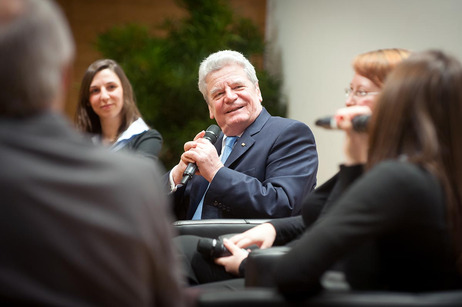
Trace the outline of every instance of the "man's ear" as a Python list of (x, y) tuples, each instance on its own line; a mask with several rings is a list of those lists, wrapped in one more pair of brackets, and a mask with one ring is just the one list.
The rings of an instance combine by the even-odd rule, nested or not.
[(67, 64), (69, 65), (65, 65), (63, 69), (62, 76), (63, 91), (66, 93), (69, 91), (71, 84), (73, 73), (73, 65), (71, 64)]
[(57, 111), (60, 112), (64, 112), (66, 100), (67, 95), (68, 95), (71, 84), (73, 73), (73, 66), (71, 63), (64, 65), (62, 70), (61, 72), (61, 76), (59, 92), (55, 98), (52, 104), (52, 109)]
[(255, 86), (257, 95), (261, 104), (262, 100), (263, 101), (262, 95), (260, 90), (258, 82), (257, 82)]
[(210, 119), (214, 119), (214, 117), (213, 110), (208, 102), (207, 101), (207, 105), (209, 110), (209, 115)]

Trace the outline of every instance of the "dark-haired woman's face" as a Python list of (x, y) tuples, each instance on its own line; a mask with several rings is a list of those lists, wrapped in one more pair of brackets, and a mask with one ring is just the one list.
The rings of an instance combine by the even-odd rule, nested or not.
[(350, 84), (350, 92), (347, 96), (346, 101), (346, 106), (368, 106), (371, 110), (374, 108), (377, 96), (382, 89), (376, 85), (369, 79), (359, 74), (355, 73)]
[(95, 74), (89, 89), (90, 93), (89, 98), (91, 106), (95, 113), (99, 116), (100, 120), (106, 120), (115, 119), (120, 120), (121, 111), (123, 106), (123, 88), (119, 78), (111, 69), (104, 69)]

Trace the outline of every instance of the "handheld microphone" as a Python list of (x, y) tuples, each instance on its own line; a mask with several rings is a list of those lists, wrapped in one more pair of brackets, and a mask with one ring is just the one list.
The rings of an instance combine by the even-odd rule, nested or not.
[[(366, 132), (368, 128), (368, 124), (370, 119), (370, 115), (357, 115), (359, 116), (355, 116), (352, 120), (352, 125), (353, 129), (357, 132)], [(336, 120), (334, 116), (331, 116), (327, 117), (321, 118), (315, 121), (315, 125), (328, 129), (338, 129), (337, 121)]]
[(225, 247), (222, 240), (218, 239), (205, 238), (201, 238), (198, 242), (197, 247), (197, 251), (205, 256), (209, 257), (210, 258), (216, 258), (230, 256), (232, 255), (230, 251)]
[[(209, 141), (213, 144), (217, 141), (218, 136), (221, 131), (221, 129), (216, 125), (210, 125), (207, 129), (203, 138)], [(194, 163), (189, 163), (184, 172), (183, 173), (183, 177), (181, 183), (182, 185), (186, 184), (188, 180), (192, 178), (192, 177), (195, 173), (197, 169), (197, 165)]]

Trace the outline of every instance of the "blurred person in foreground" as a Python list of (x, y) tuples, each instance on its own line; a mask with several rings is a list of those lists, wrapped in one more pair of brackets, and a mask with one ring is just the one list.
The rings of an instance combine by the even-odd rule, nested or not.
[[(340, 167), (339, 172), (307, 196), (303, 202), (303, 218), (301, 215), (293, 217), (273, 219), (234, 237), (224, 244), (233, 252), (233, 256), (217, 258), (214, 264), (210, 259), (195, 251), (194, 246), (200, 238), (193, 236), (182, 238), (183, 245), (190, 244), (183, 259), (186, 263), (185, 267), (190, 284), (201, 284), (244, 276), (248, 251), (241, 249), (252, 245), (256, 245), (261, 248), (267, 248), (276, 245), (292, 245), (297, 244), (297, 240), (319, 217), (327, 211), (349, 185), (357, 179), (363, 172), (363, 167), (367, 160), (368, 134), (364, 131), (356, 131), (350, 128), (345, 133), (344, 149), (346, 158)], [(404, 49), (396, 48), (374, 50), (357, 55), (352, 62), (354, 73), (349, 86), (346, 90), (346, 107), (339, 109), (336, 115), (339, 120), (348, 121), (358, 115), (369, 115), (373, 111), (376, 100), (387, 77), (397, 64), (409, 56), (410, 52)], [(241, 279), (230, 282), (218, 283), (204, 285), (205, 288), (226, 286), (241, 287), (245, 282)]]
[[(245, 218), (269, 218), (291, 216), (300, 214), (302, 199), (315, 187), (318, 162), (315, 140), (310, 128), (305, 124), (295, 120), (271, 116), (262, 105), (262, 98), (254, 66), (238, 51), (224, 50), (209, 55), (199, 66), (199, 88), (207, 104), (211, 119), (215, 119), (223, 133), (219, 134), (215, 145), (203, 138), (205, 131), (200, 132), (192, 141), (186, 143), (180, 161), (169, 173), (171, 189), (173, 193), (176, 214), (178, 219)], [(187, 183), (182, 185), (183, 174), (189, 163), (196, 163), (198, 172)], [(223, 162), (223, 149), (231, 139), (233, 142), (229, 157)]]
[(186, 306), (181, 274), (171, 243), (172, 234), (166, 194), (160, 182), (160, 170), (153, 162), (118, 153), (111, 153), (108, 149), (95, 146), (74, 130), (71, 124), (63, 115), (64, 99), (68, 86), (74, 52), (74, 47), (69, 27), (57, 5), (47, 0), (0, 0), (0, 192), (2, 196), (0, 232), (0, 302), (10, 305), (97, 306)]
[(151, 158), (157, 159), (162, 147), (162, 136), (158, 131), (149, 127), (143, 120), (135, 102), (135, 96), (131, 85), (123, 70), (118, 63), (110, 59), (101, 59), (92, 63), (87, 69), (81, 83), (78, 107), (77, 108), (75, 122), (79, 130), (91, 134), (94, 143), (108, 145), (113, 151), (126, 150)]

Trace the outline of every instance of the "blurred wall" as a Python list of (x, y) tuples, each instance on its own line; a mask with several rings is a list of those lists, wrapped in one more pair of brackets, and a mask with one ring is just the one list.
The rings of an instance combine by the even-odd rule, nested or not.
[(334, 113), (336, 109), (344, 105), (344, 88), (348, 86), (353, 73), (351, 62), (356, 54), (380, 48), (402, 47), (417, 51), (432, 48), (441, 48), (462, 59), (462, 42), (460, 35), (462, 28), (462, 1), (458, 0), (286, 0), (268, 0), (267, 38), (271, 44), (266, 57), (266, 66), (272, 69), (281, 71), (284, 82), (284, 92), (289, 102), (289, 117), (305, 122), (312, 128), (317, 141), (320, 164), (318, 176), (318, 185), (331, 177), (337, 171), (342, 159), (343, 132), (324, 130), (314, 126), (315, 119)]
[[(148, 26), (156, 34), (162, 35), (161, 31), (155, 28), (160, 25), (165, 18), (175, 19), (185, 17), (187, 13), (177, 5), (177, 0), (56, 0), (63, 10), (70, 24), (76, 43), (77, 51), (71, 88), (67, 98), (66, 112), (72, 120), (75, 112), (81, 80), (85, 71), (90, 64), (102, 56), (95, 50), (94, 45), (97, 35), (116, 25), (122, 25), (134, 22)], [(264, 34), (266, 18), (266, 0), (228, 0), (230, 5), (239, 16), (251, 18)]]

